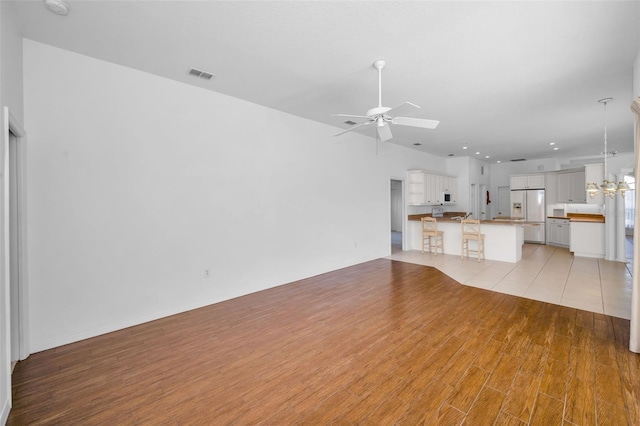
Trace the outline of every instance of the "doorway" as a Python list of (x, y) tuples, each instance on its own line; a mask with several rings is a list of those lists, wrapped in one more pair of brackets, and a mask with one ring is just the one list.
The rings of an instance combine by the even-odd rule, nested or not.
[(510, 216), (511, 212), (510, 203), (510, 186), (499, 186), (498, 189), (498, 209), (497, 216)]
[(390, 230), (391, 252), (392, 253), (403, 250), (404, 244), (404, 214), (404, 181), (397, 179), (390, 179)]
[(470, 204), (469, 202), (470, 207), (471, 217), (475, 219), (480, 219), (480, 214), (479, 216), (480, 208), (479, 202), (480, 203), (478, 191), (478, 185), (473, 183), (470, 186)]

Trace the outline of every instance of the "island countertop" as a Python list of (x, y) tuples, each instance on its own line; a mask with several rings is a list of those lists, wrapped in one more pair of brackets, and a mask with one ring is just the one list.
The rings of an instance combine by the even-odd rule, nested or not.
[[(506, 218), (489, 219), (480, 221), (481, 224), (510, 225), (531, 225), (536, 226), (541, 224), (537, 222), (529, 222), (522, 219), (515, 219), (504, 217)], [(436, 218), (438, 222), (447, 223), (460, 223), (460, 219), (453, 219), (453, 217), (460, 216), (464, 217), (467, 213), (459, 213), (455, 212), (452, 216), (450, 211), (445, 216)], [(408, 221), (420, 221), (422, 217), (432, 217), (432, 214), (415, 214), (411, 215), (408, 215)]]

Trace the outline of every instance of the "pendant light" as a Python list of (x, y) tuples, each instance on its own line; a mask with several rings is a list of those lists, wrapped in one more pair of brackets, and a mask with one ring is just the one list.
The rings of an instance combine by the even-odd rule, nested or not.
[(615, 197), (616, 193), (618, 193), (624, 198), (625, 191), (629, 189), (627, 182), (622, 181), (617, 184), (613, 181), (608, 181), (607, 166), (607, 158), (609, 154), (607, 144), (607, 103), (611, 102), (614, 98), (609, 97), (598, 100), (598, 102), (604, 105), (604, 149), (603, 153), (604, 157), (604, 176), (603, 183), (598, 187), (597, 183), (593, 182), (587, 183), (585, 189), (586, 191), (592, 199), (596, 196), (601, 193), (611, 198)]

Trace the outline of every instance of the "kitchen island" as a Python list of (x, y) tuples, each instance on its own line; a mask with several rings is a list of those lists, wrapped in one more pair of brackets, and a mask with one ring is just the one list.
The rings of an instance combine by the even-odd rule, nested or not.
[[(481, 221), (481, 231), (485, 236), (485, 259), (515, 263), (522, 259), (522, 248), (524, 241), (524, 226), (539, 226), (539, 225), (521, 220), (487, 220)], [(461, 240), (462, 228), (460, 220), (453, 219), (449, 217), (437, 218), (438, 230), (443, 231), (444, 253), (454, 255), (461, 256), (462, 251)], [(421, 216), (432, 216), (426, 213), (421, 215), (408, 215), (408, 231), (407, 246), (413, 250), (422, 250), (422, 241)], [(473, 241), (472, 248), (476, 249)]]
[(605, 258), (605, 217), (601, 214), (573, 213), (567, 213), (567, 216), (547, 216), (551, 220), (556, 219), (568, 221), (570, 225), (569, 250), (576, 256), (584, 257), (601, 258)]

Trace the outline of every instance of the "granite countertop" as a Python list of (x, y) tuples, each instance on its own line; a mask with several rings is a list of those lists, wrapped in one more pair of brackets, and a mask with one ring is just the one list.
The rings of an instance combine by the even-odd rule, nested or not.
[(604, 215), (600, 214), (575, 213), (574, 213), (567, 213), (566, 216), (547, 216), (548, 218), (553, 219), (560, 219), (569, 220), (572, 222), (576, 222), (599, 223), (604, 223), (605, 219)]
[[(509, 217), (502, 217), (492, 220), (481, 220), (480, 223), (483, 224), (510, 225), (541, 225), (540, 223), (534, 222), (527, 222), (522, 219), (513, 219)], [(445, 212), (442, 217), (437, 218), (438, 222), (449, 223), (460, 223), (460, 219), (451, 219), (454, 217), (461, 216), (463, 217), (468, 213), (464, 212)], [(431, 214), (415, 214), (411, 215), (408, 215), (408, 221), (420, 221), (422, 217), (431, 217)]]

